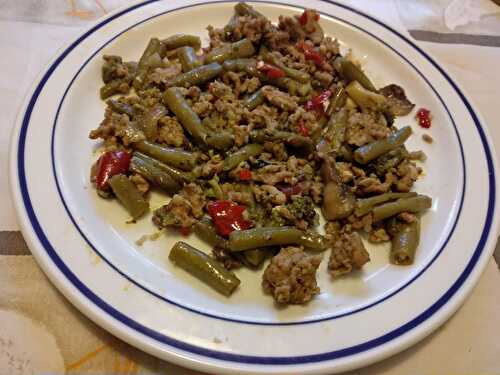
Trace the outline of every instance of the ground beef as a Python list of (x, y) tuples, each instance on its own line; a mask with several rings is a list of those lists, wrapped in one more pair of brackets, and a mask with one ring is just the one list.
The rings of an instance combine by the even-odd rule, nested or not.
[(370, 260), (369, 255), (365, 248), (361, 238), (357, 232), (352, 232), (350, 233), (342, 233), (333, 243), (332, 250), (328, 264), (328, 272), (334, 277), (349, 273), (354, 269), (359, 269)]
[(223, 167), (223, 159), (219, 154), (215, 154), (202, 166), (201, 171), (201, 175), (204, 177), (212, 177), (213, 175), (221, 172)]
[(404, 222), (409, 223), (411, 223), (418, 219), (417, 218), (415, 214), (407, 212), (403, 212), (399, 214), (398, 214), (397, 218)]
[(202, 188), (198, 185), (194, 183), (190, 183), (185, 185), (179, 193), (183, 197), (188, 200), (191, 205), (193, 214), (197, 218), (201, 218), (203, 215), (203, 209), (206, 203), (205, 195)]
[(234, 17), (230, 28), (229, 35), (229, 39), (232, 41), (237, 41), (246, 38), (250, 39), (253, 42), (257, 42), (261, 40), (264, 35), (272, 30), (272, 26), (270, 21), (264, 17), (254, 17), (252, 15), (235, 17)]
[(419, 168), (411, 161), (403, 161), (397, 168), (397, 174), (400, 178), (396, 183), (396, 189), (401, 192), (409, 192), (415, 181), (418, 179), (420, 172)]
[(320, 292), (316, 279), (316, 271), (321, 261), (321, 256), (317, 255), (309, 255), (300, 248), (294, 247), (285, 247), (277, 255), (273, 257), (264, 272), (262, 284), (264, 291), (274, 297), (275, 301), (281, 304), (303, 304), (309, 302), (314, 296)]
[(293, 97), (286, 93), (272, 86), (265, 86), (261, 89), (265, 99), (269, 101), (270, 103), (283, 110), (288, 111), (294, 111), (298, 106), (297, 102), (297, 98)]
[(283, 16), (279, 16), (278, 26), (281, 31), (287, 34), (288, 38), (287, 39), (293, 42), (296, 42), (300, 40), (304, 40), (306, 36), (306, 32), (303, 29), (298, 21), (296, 17)]
[(172, 80), (180, 74), (182, 73), (182, 69), (181, 64), (177, 63), (171, 63), (166, 67), (156, 68), (148, 77), (149, 81), (158, 84), (162, 83), (167, 85), (171, 85)]
[(257, 107), (253, 110), (244, 112), (244, 116), (248, 124), (250, 129), (259, 128), (265, 127), (266, 129), (273, 130), (277, 128), (279, 124), (278, 121), (278, 113), (277, 108), (273, 107), (264, 104)]
[(245, 79), (240, 88), (241, 93), (246, 93), (250, 94), (256, 91), (261, 85), (259, 78), (255, 77), (251, 77), (253, 78), (249, 78)]
[(120, 114), (111, 111), (108, 106), (105, 112), (105, 117), (97, 129), (91, 131), (89, 135), (90, 139), (96, 139), (100, 138), (104, 140), (112, 138), (119, 138), (125, 146), (127, 146), (135, 142), (141, 141), (145, 139), (144, 133), (140, 131), (135, 123), (130, 121), (129, 116), (125, 114)]
[(252, 185), (252, 190), (254, 194), (257, 201), (265, 204), (269, 203), (273, 205), (280, 205), (286, 203), (287, 198), (285, 194), (275, 187), (270, 185), (264, 185), (257, 186), (259, 185)]
[(314, 78), (320, 83), (322, 87), (327, 88), (332, 82), (334, 78), (332, 74), (328, 72), (324, 71), (319, 71), (319, 70), (314, 73)]
[(278, 142), (265, 142), (264, 145), (264, 150), (271, 153), (277, 161), (286, 161), (288, 158), (288, 154), (285, 147), (284, 143)]
[(158, 128), (159, 126), (158, 135), (158, 142), (167, 144), (171, 146), (178, 147), (182, 146), (185, 140), (184, 132), (182, 127), (175, 117), (165, 116), (158, 121)]
[(240, 147), (248, 143), (249, 139), (249, 131), (248, 126), (237, 126), (239, 125), (233, 126), (235, 146)]
[(294, 176), (293, 172), (289, 171), (285, 164), (282, 163), (278, 164), (272, 164), (259, 169), (257, 171), (254, 175), (254, 180), (262, 182), (265, 184), (273, 186), (280, 182), (283, 182), (291, 184), (295, 184), (298, 180)]
[(356, 194), (360, 196), (371, 195), (376, 195), (385, 193), (389, 192), (392, 185), (396, 180), (395, 176), (391, 173), (387, 173), (385, 177), (385, 181), (382, 183), (378, 177), (370, 176), (372, 177), (364, 177), (357, 180), (356, 189)]
[(348, 122), (346, 132), (346, 139), (349, 144), (360, 146), (381, 139), (387, 138), (391, 133), (390, 129), (380, 118), (376, 118), (374, 114), (368, 113), (351, 112), (348, 116)]
[(381, 228), (378, 229), (370, 233), (368, 239), (370, 242), (377, 243), (386, 242), (390, 240), (390, 238), (388, 234), (385, 229)]

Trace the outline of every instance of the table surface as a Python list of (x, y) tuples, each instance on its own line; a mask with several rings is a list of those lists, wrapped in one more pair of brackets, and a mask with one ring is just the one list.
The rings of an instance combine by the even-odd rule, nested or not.
[[(17, 7), (0, 2), (0, 49), (7, 58), (0, 59), (0, 102), (2, 106), (0, 141), (0, 170), (7, 171), (9, 137), (18, 109), (32, 82), (53, 54), (67, 41), (79, 33), (91, 19), (127, 1), (120, 0), (98, 1), (89, 6), (90, 1), (60, 1), (64, 11), (55, 8), (42, 17), (36, 13), (30, 13), (28, 4), (45, 3), (46, 1), (28, 0)], [(493, 69), (500, 60), (500, 48), (486, 46), (457, 44), (441, 43), (452, 40), (449, 35), (429, 34), (429, 30), (407, 30), (399, 15), (395, 0), (353, 0), (344, 2), (379, 18), (409, 36), (432, 41), (415, 40), (419, 45), (436, 57), (451, 75), (455, 77), (472, 99), (487, 124), (498, 154), (500, 150), (500, 128), (496, 125), (498, 114), (498, 99), (500, 95), (500, 69)], [(466, 335), (458, 336), (443, 329), (408, 351), (357, 373), (409, 373), (412, 369), (432, 373), (432, 360), (425, 364), (417, 360), (437, 349), (442, 356), (451, 353), (460, 358), (457, 363), (471, 357), (470, 353), (472, 349), (483, 355), (482, 360), (469, 362), (461, 367), (451, 367), (459, 370), (486, 373), (500, 373), (500, 360), (494, 356), (488, 357), (489, 353), (500, 353), (500, 343), (498, 339), (493, 339), (493, 348), (486, 348), (490, 331), (483, 329), (487, 326), (479, 324), (478, 315), (483, 315), (486, 309), (492, 314), (500, 315), (500, 303), (488, 303), (492, 300), (500, 301), (500, 273), (492, 260), (472, 296), (460, 311), (448, 324), (470, 330)], [(0, 194), (5, 197), (0, 214), (0, 281), (7, 280), (14, 285), (19, 278), (15, 271), (17, 266), (25, 272), (29, 269), (37, 275), (36, 266), (30, 256), (23, 260), (11, 260), (13, 255), (29, 255), (29, 251), (20, 233), (11, 200), (6, 173), (0, 176)], [(5, 292), (0, 294), (0, 320), (13, 318), (2, 314), (15, 308), (9, 305)], [(2, 330), (0, 330), (0, 368), (5, 357), (3, 350)], [(131, 356), (134, 349), (116, 349), (123, 357)], [(97, 329), (89, 322), (84, 322), (81, 329), (93, 332)], [(488, 37), (483, 44), (497, 45), (499, 39)], [(67, 304), (54, 291), (56, 303)], [(107, 338), (101, 340), (113, 342), (112, 346), (122, 348), (121, 344)], [(63, 355), (63, 368), (68, 371), (68, 359)], [(39, 278), (29, 278), (33, 282), (46, 281), (40, 273)], [(495, 256), (500, 262), (500, 248), (496, 248)], [(456, 339), (469, 340), (462, 346)], [(114, 372), (127, 374), (114, 366)], [(79, 313), (68, 308), (71, 313), (78, 317)], [(27, 294), (24, 298), (28, 300), (35, 296)], [(92, 333), (99, 338), (105, 333)], [(79, 3), (86, 4), (82, 9), (78, 8)], [(170, 373), (181, 373), (179, 368)], [(457, 352), (451, 352), (449, 348), (456, 348)], [(18, 291), (18, 296), (24, 294)]]

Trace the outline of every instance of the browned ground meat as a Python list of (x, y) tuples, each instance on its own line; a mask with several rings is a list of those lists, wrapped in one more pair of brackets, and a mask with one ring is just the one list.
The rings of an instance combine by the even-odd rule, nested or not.
[(264, 291), (274, 297), (275, 301), (281, 304), (304, 304), (311, 300), (314, 296), (320, 292), (316, 279), (316, 271), (321, 261), (321, 256), (317, 255), (310, 255), (304, 252), (301, 248), (293, 247), (285, 247), (276, 256), (272, 258), (270, 263), (267, 267), (264, 272), (262, 284)]
[(185, 140), (184, 131), (182, 127), (175, 117), (165, 116), (158, 121), (159, 130), (158, 133), (158, 142), (164, 143), (171, 146), (178, 147), (182, 146)]
[(130, 121), (128, 115), (112, 112), (108, 107), (105, 113), (105, 117), (97, 129), (91, 131), (89, 135), (90, 139), (96, 139), (100, 138), (104, 140), (112, 138), (119, 138), (125, 146), (127, 146), (134, 142), (137, 142), (145, 139), (143, 132), (139, 130), (135, 124)]
[(288, 94), (272, 86), (265, 86), (261, 89), (264, 95), (264, 96), (270, 103), (283, 110), (292, 111), (296, 109), (298, 105), (296, 99)]
[(369, 255), (365, 248), (360, 236), (356, 231), (351, 233), (342, 233), (334, 242), (328, 264), (328, 272), (334, 277), (349, 273), (354, 269), (359, 269), (370, 260)]
[(381, 139), (388, 137), (391, 131), (389, 127), (378, 118), (371, 114), (367, 113), (361, 113), (358, 112), (354, 113), (350, 113), (348, 117), (348, 124), (346, 132), (346, 139), (349, 144), (359, 146)]

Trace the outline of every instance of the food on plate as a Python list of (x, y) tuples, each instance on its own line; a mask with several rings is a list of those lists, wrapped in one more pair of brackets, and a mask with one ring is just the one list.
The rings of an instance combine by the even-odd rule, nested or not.
[[(220, 28), (208, 26), (210, 44), (204, 48), (198, 36), (180, 34), (150, 40), (138, 62), (125, 62), (120, 56), (104, 56), (101, 96), (107, 103), (103, 122), (90, 133), (90, 138), (103, 140), (103, 153), (92, 167), (91, 178), (99, 195), (108, 199), (116, 198), (136, 221), (149, 211), (148, 196), (152, 188), (166, 193), (164, 205), (153, 210), (152, 221), (159, 228), (175, 228), (186, 236), (192, 232), (213, 249), (210, 256), (184, 242), (177, 242), (170, 251), (169, 260), (226, 296), (231, 295), (241, 283), (233, 272), (242, 266), (257, 269), (266, 263), (261, 287), (280, 304), (304, 304), (320, 292), (316, 279), (323, 252), (330, 252), (326, 271), (334, 278), (361, 269), (371, 259), (362, 237), (373, 243), (391, 244), (389, 260), (394, 265), (408, 265), (414, 262), (420, 235), (420, 216), (432, 206), (432, 198), (410, 190), (423, 171), (416, 162), (426, 160), (422, 151), (409, 152), (405, 145), (412, 134), (411, 126), (395, 126), (395, 118), (409, 114), (415, 107), (396, 83), (378, 89), (351, 54), (343, 55), (336, 39), (324, 34), (319, 13), (311, 8), (296, 16), (280, 16), (276, 24), (248, 4), (238, 3), (228, 24)], [(320, 216), (326, 221), (323, 235), (318, 228)], [(423, 113), (416, 116), (426, 124)]]

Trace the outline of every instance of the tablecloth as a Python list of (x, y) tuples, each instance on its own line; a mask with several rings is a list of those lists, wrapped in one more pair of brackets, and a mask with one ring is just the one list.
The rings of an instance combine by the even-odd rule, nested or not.
[[(0, 222), (0, 374), (70, 374), (148, 374), (153, 373), (191, 375), (195, 372), (163, 362), (123, 343), (92, 323), (68, 303), (47, 280), (34, 261), (20, 234), (9, 193), (7, 174), (9, 136), (19, 107), (33, 80), (56, 50), (82, 30), (88, 22), (127, 2), (122, 0), (27, 0), (20, 1), (0, 0), (0, 47), (4, 57), (0, 61), (0, 101), (2, 110), (0, 140), (0, 185), (1, 203)], [(500, 325), (500, 273), (492, 258), (477, 286), (462, 308), (443, 326), (423, 341), (408, 350), (382, 362), (351, 373), (358, 374), (500, 374), (500, 340), (495, 333)], [(405, 34), (417, 38), (417, 43), (434, 55), (468, 92), (483, 116), (498, 150), (500, 150), (500, 130), (497, 125), (498, 101), (500, 94), (500, 70), (484, 68), (497, 64), (500, 59), (500, 49), (496, 39), (460, 38), (460, 33), (436, 31), (429, 23), (409, 24), (406, 15), (399, 16), (406, 0), (353, 0), (344, 2), (380, 18)], [(415, 18), (428, 12), (425, 1), (420, 1), (421, 7), (416, 9)], [(455, 35), (452, 43), (446, 34)], [(478, 35), (485, 38), (493, 35)]]

